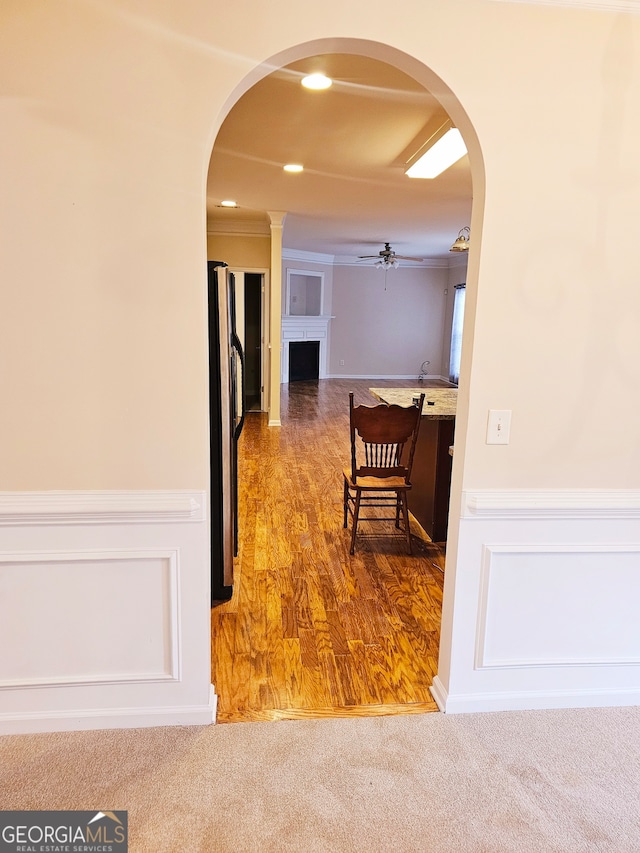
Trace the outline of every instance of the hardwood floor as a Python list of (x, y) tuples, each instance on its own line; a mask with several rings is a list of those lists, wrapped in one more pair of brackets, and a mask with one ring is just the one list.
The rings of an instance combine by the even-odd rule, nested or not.
[[(248, 413), (239, 447), (239, 513), (240, 539), (232, 600), (212, 608), (212, 679), (218, 695), (218, 722), (415, 713), (438, 710), (428, 690), (437, 669), (445, 548), (416, 537), (413, 557), (408, 555), (403, 535), (358, 537), (355, 556), (349, 556), (349, 531), (342, 527), (342, 468), (349, 463), (348, 392), (354, 390), (357, 403), (375, 404), (367, 389), (370, 385), (411, 386), (417, 382), (345, 380), (324, 380), (283, 385), (282, 428), (268, 428), (266, 413)], [(443, 384), (425, 381), (425, 387)]]

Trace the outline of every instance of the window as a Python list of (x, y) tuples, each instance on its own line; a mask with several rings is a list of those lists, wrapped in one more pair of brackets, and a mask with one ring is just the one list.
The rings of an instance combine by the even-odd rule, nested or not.
[(449, 380), (457, 385), (459, 381), (461, 349), (462, 342), (465, 296), (466, 286), (464, 283), (455, 286), (451, 342), (449, 374)]

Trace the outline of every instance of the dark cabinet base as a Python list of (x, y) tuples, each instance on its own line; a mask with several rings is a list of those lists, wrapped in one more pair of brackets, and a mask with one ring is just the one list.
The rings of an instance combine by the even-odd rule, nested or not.
[(454, 419), (442, 420), (422, 418), (415, 454), (412, 473), (412, 490), (409, 494), (409, 506), (411, 513), (434, 542), (446, 542), (447, 533), (452, 461), (448, 448), (453, 444), (455, 423)]

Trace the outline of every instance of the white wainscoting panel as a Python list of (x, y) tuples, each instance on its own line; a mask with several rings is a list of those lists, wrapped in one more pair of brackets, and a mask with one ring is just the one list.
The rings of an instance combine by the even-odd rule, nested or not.
[(205, 492), (145, 492), (67, 492), (0, 494), (0, 525), (3, 529), (0, 550), (0, 734), (74, 729), (206, 724), (214, 721), (216, 697), (210, 682), (210, 551)]
[(640, 492), (636, 490), (531, 490), (463, 492), (459, 519), (450, 519), (439, 671), (431, 690), (440, 708), (448, 713), (481, 711), (640, 704), (640, 621), (637, 616), (637, 603), (640, 598)]
[[(71, 552), (0, 554), (0, 648), (12, 650), (5, 658), (0, 688), (124, 682), (179, 681), (181, 660), (178, 600), (178, 552), (134, 551), (125, 552)], [(36, 625), (39, 640), (33, 643)], [(47, 642), (39, 641), (42, 634)]]
[[(514, 547), (485, 545), (483, 551), (476, 657), (476, 668), (564, 666), (640, 664), (640, 636), (637, 607), (640, 596), (640, 548), (594, 546), (588, 547), (523, 545)], [(616, 617), (602, 630), (604, 624), (613, 613)]]

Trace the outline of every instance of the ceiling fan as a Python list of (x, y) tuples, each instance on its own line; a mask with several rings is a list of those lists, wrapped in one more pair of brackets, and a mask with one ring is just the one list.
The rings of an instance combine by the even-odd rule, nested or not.
[(422, 261), (424, 258), (397, 255), (395, 251), (391, 247), (389, 242), (385, 242), (385, 248), (376, 255), (363, 256), (359, 256), (359, 260), (376, 260), (375, 266), (380, 269), (398, 268), (398, 260), (417, 261)]

